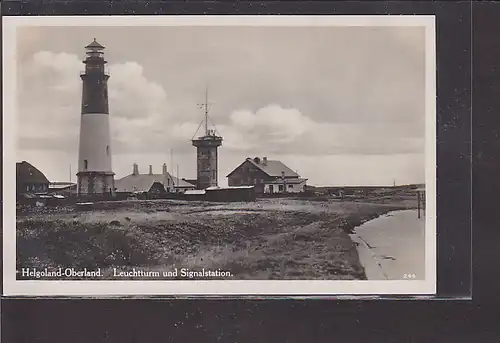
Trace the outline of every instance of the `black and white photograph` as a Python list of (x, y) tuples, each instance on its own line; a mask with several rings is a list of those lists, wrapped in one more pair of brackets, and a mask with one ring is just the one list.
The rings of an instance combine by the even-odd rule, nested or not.
[(5, 17), (3, 23), (4, 162), (3, 166), (4, 294), (9, 295), (250, 295), (387, 294), (434, 294), (436, 290), (436, 128), (436, 69), (434, 16), (213, 16)]

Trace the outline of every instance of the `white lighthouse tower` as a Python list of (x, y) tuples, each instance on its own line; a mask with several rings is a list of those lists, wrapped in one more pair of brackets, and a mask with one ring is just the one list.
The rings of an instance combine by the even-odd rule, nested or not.
[(85, 70), (80, 76), (83, 82), (81, 120), (79, 143), (79, 157), (77, 178), (79, 195), (113, 195), (115, 190), (111, 159), (109, 112), (107, 83), (109, 76), (105, 70), (105, 62), (103, 54), (104, 46), (98, 43), (95, 38), (93, 42), (86, 46)]

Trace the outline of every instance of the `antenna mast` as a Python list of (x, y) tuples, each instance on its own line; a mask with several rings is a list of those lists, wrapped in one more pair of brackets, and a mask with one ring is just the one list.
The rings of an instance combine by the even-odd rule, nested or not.
[(171, 176), (175, 175), (174, 174), (174, 170), (173, 157), (173, 150), (171, 147), (170, 152), (171, 168)]
[(208, 130), (208, 85), (206, 88), (206, 94), (204, 108), (205, 106), (205, 134), (207, 137), (209, 133)]
[(214, 130), (209, 130), (209, 114), (208, 116), (211, 107), (211, 103), (208, 102), (208, 85), (206, 86), (205, 97), (205, 102), (203, 103), (199, 103), (197, 104), (198, 108), (204, 110), (204, 120), (201, 121), (195, 133), (194, 134), (192, 139), (195, 139), (194, 138), (203, 124), (204, 122), (205, 130), (205, 137), (208, 136), (216, 136), (217, 129), (216, 129), (214, 124)]

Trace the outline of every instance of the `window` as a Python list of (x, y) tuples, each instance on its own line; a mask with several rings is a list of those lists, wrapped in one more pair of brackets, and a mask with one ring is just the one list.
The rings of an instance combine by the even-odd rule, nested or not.
[(279, 185), (279, 191), (283, 191), (284, 190), (284, 186), (283, 185)]
[(84, 162), (84, 170), (87, 170), (88, 168), (88, 160), (85, 159)]
[(290, 184), (289, 183), (288, 188), (293, 188), (293, 186), (294, 185)]

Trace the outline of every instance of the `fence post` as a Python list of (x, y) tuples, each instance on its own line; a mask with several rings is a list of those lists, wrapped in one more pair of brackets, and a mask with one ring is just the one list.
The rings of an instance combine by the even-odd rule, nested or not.
[(417, 191), (417, 195), (418, 209), (418, 218), (421, 218), (420, 209), (421, 208), (420, 204), (421, 200), (420, 191)]

